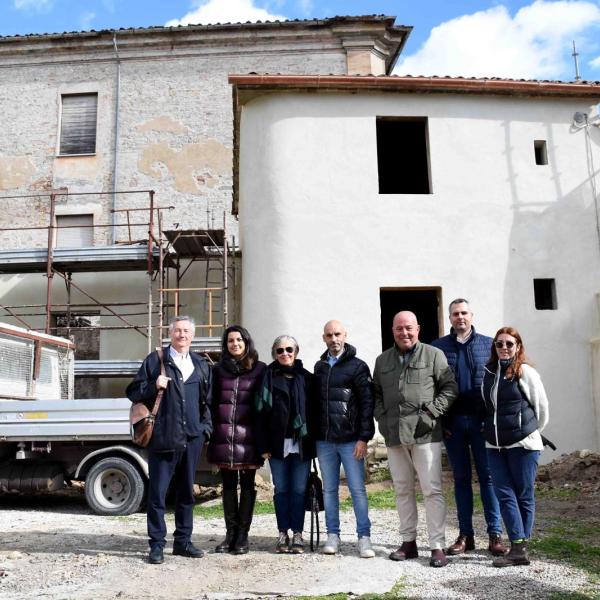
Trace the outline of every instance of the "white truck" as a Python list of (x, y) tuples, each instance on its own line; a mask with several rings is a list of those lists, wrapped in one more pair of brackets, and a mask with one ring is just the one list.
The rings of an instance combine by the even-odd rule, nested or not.
[(83, 481), (87, 503), (94, 512), (105, 515), (126, 515), (139, 510), (145, 498), (148, 476), (147, 452), (132, 443), (129, 425), (130, 402), (126, 398), (74, 399), (74, 350), (72, 342), (63, 338), (37, 333), (7, 324), (0, 324), (0, 493), (50, 491), (59, 490), (74, 481)]

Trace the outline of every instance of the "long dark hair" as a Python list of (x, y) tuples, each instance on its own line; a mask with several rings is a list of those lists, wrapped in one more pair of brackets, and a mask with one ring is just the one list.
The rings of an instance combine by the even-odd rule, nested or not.
[(232, 360), (235, 360), (228, 351), (227, 345), (228, 335), (232, 332), (236, 332), (240, 334), (245, 344), (245, 353), (239, 361), (242, 367), (247, 370), (252, 369), (258, 360), (258, 352), (256, 351), (254, 343), (248, 331), (243, 327), (239, 325), (231, 325), (223, 332), (221, 347), (223, 358), (228, 358)]
[(516, 351), (514, 359), (511, 365), (509, 365), (506, 372), (506, 376), (511, 378), (515, 376), (518, 378), (522, 376), (521, 367), (524, 364), (532, 364), (525, 353), (523, 342), (520, 334), (515, 328), (507, 326), (499, 329), (496, 333), (493, 340), (491, 351), (491, 355), (489, 360), (487, 366), (491, 368), (495, 368), (499, 359), (495, 344), (500, 334), (506, 334), (516, 339), (518, 347)]

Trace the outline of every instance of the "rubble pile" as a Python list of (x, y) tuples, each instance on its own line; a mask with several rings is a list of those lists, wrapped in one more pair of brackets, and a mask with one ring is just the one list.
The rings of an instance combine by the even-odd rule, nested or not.
[(600, 494), (600, 454), (585, 450), (580, 450), (569, 454), (564, 454), (550, 463), (539, 467), (537, 480), (539, 484), (553, 488), (570, 488), (577, 489), (590, 494)]

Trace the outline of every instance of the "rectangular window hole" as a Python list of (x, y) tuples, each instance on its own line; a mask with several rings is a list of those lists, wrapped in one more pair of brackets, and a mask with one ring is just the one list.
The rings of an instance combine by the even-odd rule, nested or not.
[(557, 301), (556, 294), (555, 279), (533, 279), (534, 287), (535, 308), (538, 310), (557, 310)]
[(546, 140), (534, 140), (534, 148), (536, 165), (548, 165), (547, 145)]
[(427, 123), (427, 118), (406, 118), (378, 117), (376, 121), (377, 153), (379, 190), (379, 194), (431, 194)]

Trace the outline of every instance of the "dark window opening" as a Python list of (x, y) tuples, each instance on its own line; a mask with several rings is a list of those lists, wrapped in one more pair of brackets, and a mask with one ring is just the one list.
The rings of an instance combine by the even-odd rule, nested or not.
[(440, 337), (442, 331), (440, 327), (440, 310), (441, 288), (381, 288), (380, 293), (381, 322), (382, 352), (393, 346), (394, 342), (392, 331), (393, 318), (398, 312), (407, 310), (416, 314), (420, 327), (419, 338), (421, 342), (428, 343)]
[(557, 301), (556, 294), (555, 279), (533, 279), (534, 287), (535, 308), (538, 310), (557, 310)]
[[(78, 312), (62, 313), (53, 313), (53, 333), (61, 337), (70, 338), (74, 341), (76, 349), (75, 354), (75, 360), (98, 360), (100, 356), (100, 322), (101, 316), (97, 311), (82, 313)], [(76, 376), (74, 390), (75, 398), (80, 399), (100, 398), (100, 381), (98, 377), (85, 377)]]
[(536, 165), (548, 165), (547, 145), (546, 140), (534, 140), (534, 148)]
[(96, 148), (97, 102), (98, 98), (96, 93), (92, 94), (62, 95), (62, 101), (60, 143), (59, 154), (64, 155), (95, 154)]
[(379, 194), (431, 194), (427, 125), (427, 119), (398, 119), (381, 117), (376, 120)]

